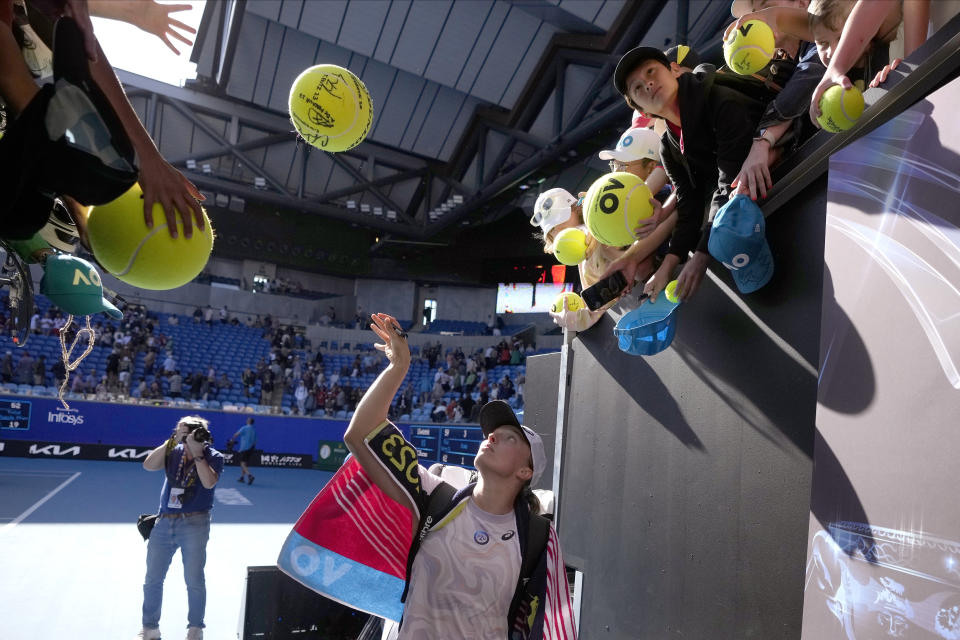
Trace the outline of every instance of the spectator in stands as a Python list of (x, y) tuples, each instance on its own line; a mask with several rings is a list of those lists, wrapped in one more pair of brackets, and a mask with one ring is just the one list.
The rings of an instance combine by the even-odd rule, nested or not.
[(512, 365), (519, 365), (523, 363), (525, 357), (520, 349), (519, 343), (515, 343), (511, 352), (509, 364)]
[(166, 376), (170, 375), (177, 370), (177, 365), (176, 360), (173, 355), (172, 351), (168, 351), (163, 363), (163, 375)]
[(55, 384), (58, 388), (62, 385), (66, 375), (66, 369), (62, 358), (57, 358), (51, 368), (51, 371)]
[(145, 353), (143, 362), (144, 366), (144, 375), (152, 375), (154, 370), (155, 365), (157, 356), (156, 350), (151, 348), (147, 350), (146, 355)]
[(193, 321), (194, 323), (198, 324), (202, 321), (204, 314), (203, 310), (198, 305), (195, 309), (192, 315)]
[(274, 385), (274, 373), (268, 368), (266, 368), (260, 378), (261, 382), (260, 386), (261, 392), (260, 405), (270, 405), (272, 400)]
[(306, 402), (308, 395), (308, 391), (304, 382), (300, 380), (295, 390), (294, 395), (297, 405), (298, 412), (300, 415), (304, 415), (306, 411)]
[(158, 383), (159, 382), (153, 381), (150, 385), (146, 393), (141, 397), (148, 399), (156, 400), (162, 398), (162, 392)]
[[(763, 105), (741, 93), (716, 84), (707, 84), (700, 73), (685, 73), (676, 77), (663, 53), (653, 47), (637, 47), (624, 55), (618, 63), (614, 76), (614, 85), (630, 106), (648, 116), (656, 116), (667, 120), (668, 131), (662, 139), (661, 160), (674, 187), (677, 200), (677, 221), (671, 236), (668, 253), (645, 289), (653, 301), (673, 277), (674, 270), (692, 250), (695, 256), (687, 261), (677, 279), (677, 296), (688, 301), (700, 286), (710, 258), (707, 248), (709, 224), (717, 210), (728, 200), (732, 192), (730, 183), (736, 176), (748, 154)], [(704, 211), (709, 205), (709, 212), (705, 220)], [(702, 185), (718, 185), (703, 189)]]
[(115, 347), (106, 360), (106, 373), (109, 378), (117, 378), (119, 371), (120, 355), (120, 351), (119, 347)]
[(168, 324), (174, 326), (178, 326), (179, 322), (179, 316), (175, 314), (172, 314), (168, 316)]
[(192, 400), (196, 400), (201, 399), (203, 394), (203, 389), (205, 377), (199, 370), (195, 370), (189, 377), (190, 391)]
[(212, 306), (208, 305), (207, 306), (204, 312), (204, 320), (207, 325), (212, 327), (214, 311), (213, 312)]
[(17, 383), (29, 385), (32, 382), (34, 358), (27, 351), (23, 351), (18, 362), (17, 363), (15, 373)]
[(245, 367), (241, 375), (241, 382), (243, 389), (245, 398), (249, 399), (255, 392), (256, 376), (252, 370), (248, 367)]
[(218, 398), (222, 394), (228, 393), (232, 386), (232, 382), (226, 372), (222, 372), (219, 377), (216, 384), (217, 388), (217, 392)]
[(39, 334), (41, 331), (40, 320), (41, 322), (41, 317), (38, 311), (35, 311), (31, 318), (30, 323), (30, 332), (34, 334)]
[(227, 305), (224, 305), (219, 312), (219, 319), (221, 324), (227, 324), (229, 321), (229, 314)]
[(322, 386), (317, 386), (314, 392), (316, 409), (325, 411), (326, 404), (327, 402), (328, 392), (326, 388)]
[(120, 362), (118, 372), (119, 391), (123, 393), (128, 393), (133, 369), (133, 364), (131, 358), (127, 355), (125, 353)]
[(46, 367), (45, 356), (39, 355), (33, 366), (33, 384), (36, 386), (43, 386), (46, 382)]
[(145, 377), (141, 376), (137, 385), (137, 386), (131, 395), (144, 399), (146, 398), (148, 387)]
[(173, 398), (180, 398), (183, 396), (182, 391), (183, 379), (179, 370), (175, 370), (168, 378), (168, 395)]
[(92, 393), (94, 392), (99, 381), (97, 374), (95, 369), (91, 369), (88, 374), (84, 379), (84, 393)]
[(54, 324), (52, 312), (48, 310), (41, 319), (40, 324), (41, 330), (44, 335), (51, 335), (54, 328)]

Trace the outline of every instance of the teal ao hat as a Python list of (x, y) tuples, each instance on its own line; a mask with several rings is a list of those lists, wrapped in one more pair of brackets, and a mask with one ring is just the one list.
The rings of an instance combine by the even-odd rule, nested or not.
[(75, 316), (83, 316), (104, 312), (116, 319), (122, 318), (122, 312), (104, 297), (100, 275), (95, 267), (89, 262), (75, 256), (66, 254), (56, 254), (48, 257), (44, 264), (44, 273), (40, 287), (42, 293), (63, 310)]

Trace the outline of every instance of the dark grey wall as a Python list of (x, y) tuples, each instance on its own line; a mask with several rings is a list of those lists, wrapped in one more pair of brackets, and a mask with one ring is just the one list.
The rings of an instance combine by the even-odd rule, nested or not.
[(559, 352), (528, 357), (526, 361), (526, 382), (524, 386), (524, 423), (542, 436), (547, 458), (547, 465), (540, 480), (535, 488), (548, 489), (552, 487), (554, 453), (556, 440), (557, 404), (559, 392), (559, 378), (561, 355)]
[(615, 321), (609, 316), (574, 340), (559, 527), (567, 562), (584, 572), (580, 638), (799, 638), (807, 537), (817, 379), (825, 207), (825, 178), (767, 220), (767, 233), (776, 263), (775, 277), (762, 291), (741, 297), (721, 264), (712, 265), (724, 284), (770, 329), (766, 333), (713, 281), (707, 278), (695, 299), (679, 309), (677, 336), (669, 350), (647, 358), (620, 353), (612, 332)]

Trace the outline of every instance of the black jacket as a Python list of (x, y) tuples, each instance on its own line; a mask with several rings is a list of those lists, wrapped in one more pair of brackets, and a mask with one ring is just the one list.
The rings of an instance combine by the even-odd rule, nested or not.
[(730, 195), (730, 182), (736, 177), (751, 147), (756, 127), (765, 105), (737, 91), (714, 83), (714, 73), (707, 71), (682, 74), (678, 79), (678, 98), (682, 125), (683, 153), (680, 148), (680, 140), (669, 128), (661, 140), (661, 162), (676, 191), (678, 220), (670, 241), (669, 253), (677, 255), (683, 262), (690, 251), (707, 251), (710, 225), (717, 210), (726, 203)]

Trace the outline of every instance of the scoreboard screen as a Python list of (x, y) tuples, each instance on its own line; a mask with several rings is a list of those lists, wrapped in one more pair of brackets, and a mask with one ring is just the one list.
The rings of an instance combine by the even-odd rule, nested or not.
[(27, 401), (22, 401), (0, 400), (0, 429), (29, 430), (31, 402)]

